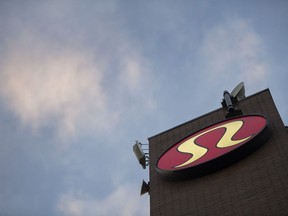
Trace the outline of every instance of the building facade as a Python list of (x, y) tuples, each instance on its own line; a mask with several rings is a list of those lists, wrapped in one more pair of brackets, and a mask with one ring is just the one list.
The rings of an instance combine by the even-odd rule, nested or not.
[(267, 89), (247, 97), (236, 104), (237, 108), (242, 110), (243, 115), (258, 114), (265, 116), (268, 122), (269, 134), (269, 139), (261, 147), (251, 154), (237, 162), (213, 172), (200, 177), (183, 180), (170, 181), (164, 180), (156, 169), (156, 164), (160, 156), (168, 149), (176, 143), (197, 131), (210, 125), (223, 121), (227, 112), (227, 108), (220, 108), (197, 118), (149, 138), (149, 159), (150, 164), (149, 168), (150, 182), (150, 216), (216, 215), (226, 216), (247, 215), (288, 215), (288, 132), (283, 123), (275, 105), (269, 89)]

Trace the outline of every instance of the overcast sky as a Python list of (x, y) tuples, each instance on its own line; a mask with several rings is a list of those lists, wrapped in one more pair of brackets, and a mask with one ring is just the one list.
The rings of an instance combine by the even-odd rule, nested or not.
[(160, 0), (156, 1), (120, 0), (52, 0), (48, 1), (0, 0), (0, 207), (0, 216), (29, 216), (33, 215), (50, 216), (135, 216), (149, 216), (149, 195), (139, 196), (142, 179), (149, 181), (148, 170), (143, 170), (133, 154), (132, 147), (136, 139), (146, 144), (149, 137), (220, 107), (224, 89), (230, 91), (240, 82), (244, 81), (247, 95), (269, 88), (285, 125), (288, 124), (287, 94), (288, 90), (288, 0), (244, 0), (240, 1), (210, 0), (197, 1), (185, 0)]

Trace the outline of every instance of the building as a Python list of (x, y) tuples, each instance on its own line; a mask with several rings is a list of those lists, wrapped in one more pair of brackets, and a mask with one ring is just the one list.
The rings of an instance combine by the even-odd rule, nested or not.
[[(170, 181), (162, 177), (156, 168), (160, 156), (164, 153), (176, 143), (188, 136), (202, 129), (226, 120), (227, 108), (223, 107), (161, 133), (149, 138), (149, 165), (150, 185), (150, 216), (216, 215), (226, 216), (247, 215), (288, 215), (288, 132), (283, 123), (275, 105), (269, 89), (267, 89), (250, 96), (234, 104), (238, 109), (242, 111), (243, 115), (258, 114), (265, 116), (268, 122), (269, 135), (268, 131), (262, 132), (268, 138), (263, 145), (236, 163), (226, 164), (224, 168), (212, 170), (211, 173), (206, 173), (201, 176), (192, 177), (184, 180), (178, 180)], [(253, 144), (253, 138), (246, 146)]]

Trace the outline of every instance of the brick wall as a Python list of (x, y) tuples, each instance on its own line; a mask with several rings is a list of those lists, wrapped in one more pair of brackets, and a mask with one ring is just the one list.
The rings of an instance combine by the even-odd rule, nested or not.
[(161, 179), (155, 169), (155, 164), (159, 156), (168, 148), (181, 139), (196, 131), (207, 126), (225, 119), (226, 110), (221, 108), (164, 132), (149, 138), (150, 174), (150, 210), (151, 216), (159, 216), (210, 215), (232, 216), (241, 215), (288, 215), (288, 133), (280, 117), (269, 90), (268, 89), (248, 97), (240, 102), (237, 106), (243, 111), (243, 114), (263, 114), (268, 120), (271, 131), (271, 137), (262, 147), (252, 154), (240, 161), (218, 171), (196, 179), (174, 182), (165, 181)]

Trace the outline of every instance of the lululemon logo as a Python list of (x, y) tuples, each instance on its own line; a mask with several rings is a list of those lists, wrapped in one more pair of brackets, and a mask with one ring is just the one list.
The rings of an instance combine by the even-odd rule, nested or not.
[(161, 172), (162, 171), (178, 171), (192, 168), (196, 166), (199, 166), (234, 151), (244, 145), (250, 145), (254, 138), (263, 131), (267, 124), (266, 118), (260, 115), (249, 115), (245, 116), (242, 116), (227, 120), (210, 126), (190, 135), (184, 139), (176, 143), (160, 156), (156, 164), (156, 169)]

